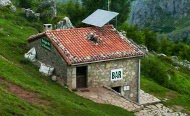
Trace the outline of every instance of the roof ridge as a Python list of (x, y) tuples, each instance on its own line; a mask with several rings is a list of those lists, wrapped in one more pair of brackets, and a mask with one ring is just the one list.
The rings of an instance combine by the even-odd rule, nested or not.
[(96, 28), (98, 29), (111, 27), (113, 29), (114, 28), (113, 25), (106, 25), (103, 27), (95, 27), (97, 26), (85, 27), (76, 28), (68, 29), (61, 29), (51, 30), (45, 31), (45, 33), (52, 32), (66, 31), (75, 30), (81, 30), (86, 29), (84, 30), (93, 28), (97, 29)]

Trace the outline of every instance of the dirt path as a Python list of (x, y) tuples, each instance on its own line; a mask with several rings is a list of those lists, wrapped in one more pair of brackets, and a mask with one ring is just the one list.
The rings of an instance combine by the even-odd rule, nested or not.
[(12, 64), (14, 64), (14, 63), (10, 61), (6, 58), (0, 54), (0, 57), (4, 60)]
[(50, 101), (45, 100), (39, 97), (41, 96), (37, 93), (29, 91), (13, 83), (8, 81), (1, 77), (0, 78), (0, 84), (4, 85), (8, 92), (10, 92), (10, 93), (15, 95), (24, 100), (33, 104), (42, 105), (50, 105)]
[(0, 58), (1, 58), (6, 61), (12, 64), (18, 66), (16, 67), (21, 67), (17, 64), (16, 64), (9, 60), (7, 58), (0, 54)]

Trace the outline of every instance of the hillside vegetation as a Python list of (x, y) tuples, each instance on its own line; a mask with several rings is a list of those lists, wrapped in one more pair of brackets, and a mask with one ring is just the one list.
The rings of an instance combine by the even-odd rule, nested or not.
[(159, 56), (151, 54), (147, 55), (142, 61), (142, 65), (141, 70), (142, 79), (141, 83), (142, 85), (142, 89), (149, 93), (153, 94), (162, 100), (164, 100), (162, 102), (166, 105), (174, 109), (175, 111), (175, 106), (179, 106), (182, 107), (183, 111), (189, 114), (190, 114), (190, 90), (189, 92), (190, 84), (190, 70), (173, 62), (170, 57), (164, 56)]
[(133, 113), (129, 113), (128, 111), (118, 107), (110, 105), (102, 104), (98, 104), (91, 101), (78, 96), (74, 93), (56, 83), (51, 81), (49, 78), (44, 76), (38, 72), (38, 68), (30, 63), (23, 60), (23, 54), (28, 51), (27, 44), (27, 38), (31, 35), (36, 34), (38, 31), (35, 29), (32, 21), (30, 22), (25, 19), (21, 13), (20, 9), (15, 13), (11, 12), (8, 8), (1, 8), (0, 11), (0, 73), (0, 115), (43, 115), (72, 115), (70, 116), (77, 115), (112, 115), (114, 116), (118, 114), (123, 115), (133, 115)]
[[(18, 8), (16, 13), (11, 12), (8, 8), (4, 7), (5, 8), (0, 8), (0, 78), (0, 115), (56, 115), (98, 115), (121, 115), (128, 116), (133, 114), (121, 108), (105, 104), (98, 104), (78, 96), (74, 93), (66, 88), (52, 81), (38, 72), (38, 68), (32, 64), (24, 60), (23, 61), (23, 56), (29, 49), (27, 46), (27, 38), (32, 35), (38, 33), (43, 24), (41, 20), (26, 19), (22, 11)], [(189, 52), (190, 48), (187, 44), (170, 42), (167, 38), (162, 38), (159, 42), (157, 39), (157, 35), (151, 31), (146, 29), (145, 30), (139, 29), (134, 26), (130, 26), (125, 23), (119, 25), (119, 29), (127, 32), (127, 37), (133, 39), (136, 43), (146, 45), (150, 51), (156, 51), (152, 54), (151, 52), (146, 57), (142, 59), (142, 71), (141, 75), (142, 79), (141, 84), (142, 89), (149, 93), (153, 94), (161, 99), (165, 105), (175, 109), (175, 105), (182, 107), (184, 112), (190, 113), (190, 94), (189, 90), (190, 86), (190, 70), (173, 62), (172, 61), (170, 55), (177, 55), (180, 60), (190, 59)], [(65, 15), (69, 15), (72, 20), (77, 26), (81, 26), (81, 19), (88, 14), (84, 9), (76, 4), (69, 3), (64, 6), (62, 3), (59, 7), (61, 12), (57, 18), (61, 18)], [(160, 53), (165, 53), (167, 57), (158, 57), (155, 52)], [(121, 17), (120, 19), (121, 23), (126, 17)], [(123, 6), (128, 6), (128, 2), (126, 2)], [(117, 10), (121, 12), (121, 8)], [(90, 0), (87, 0), (90, 5)], [(92, 10), (96, 8), (97, 7), (93, 7)], [(178, 66), (178, 69), (174, 68)], [(17, 0), (20, 1), (24, 0)]]

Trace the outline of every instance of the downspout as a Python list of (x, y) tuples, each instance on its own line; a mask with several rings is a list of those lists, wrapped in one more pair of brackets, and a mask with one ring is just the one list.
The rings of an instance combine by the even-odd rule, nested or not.
[(139, 59), (138, 64), (138, 74), (137, 78), (138, 84), (137, 82), (138, 86), (138, 91), (137, 89), (138, 93), (137, 98), (138, 96), (137, 101), (139, 105), (140, 103), (140, 71), (141, 63), (141, 59)]

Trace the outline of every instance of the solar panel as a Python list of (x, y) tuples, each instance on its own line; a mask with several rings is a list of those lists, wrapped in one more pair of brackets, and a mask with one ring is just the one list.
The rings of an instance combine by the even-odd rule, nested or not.
[(95, 26), (102, 27), (103, 26), (118, 15), (120, 13), (108, 11), (100, 9), (97, 9), (97, 10), (81, 22), (83, 22), (83, 23)]

